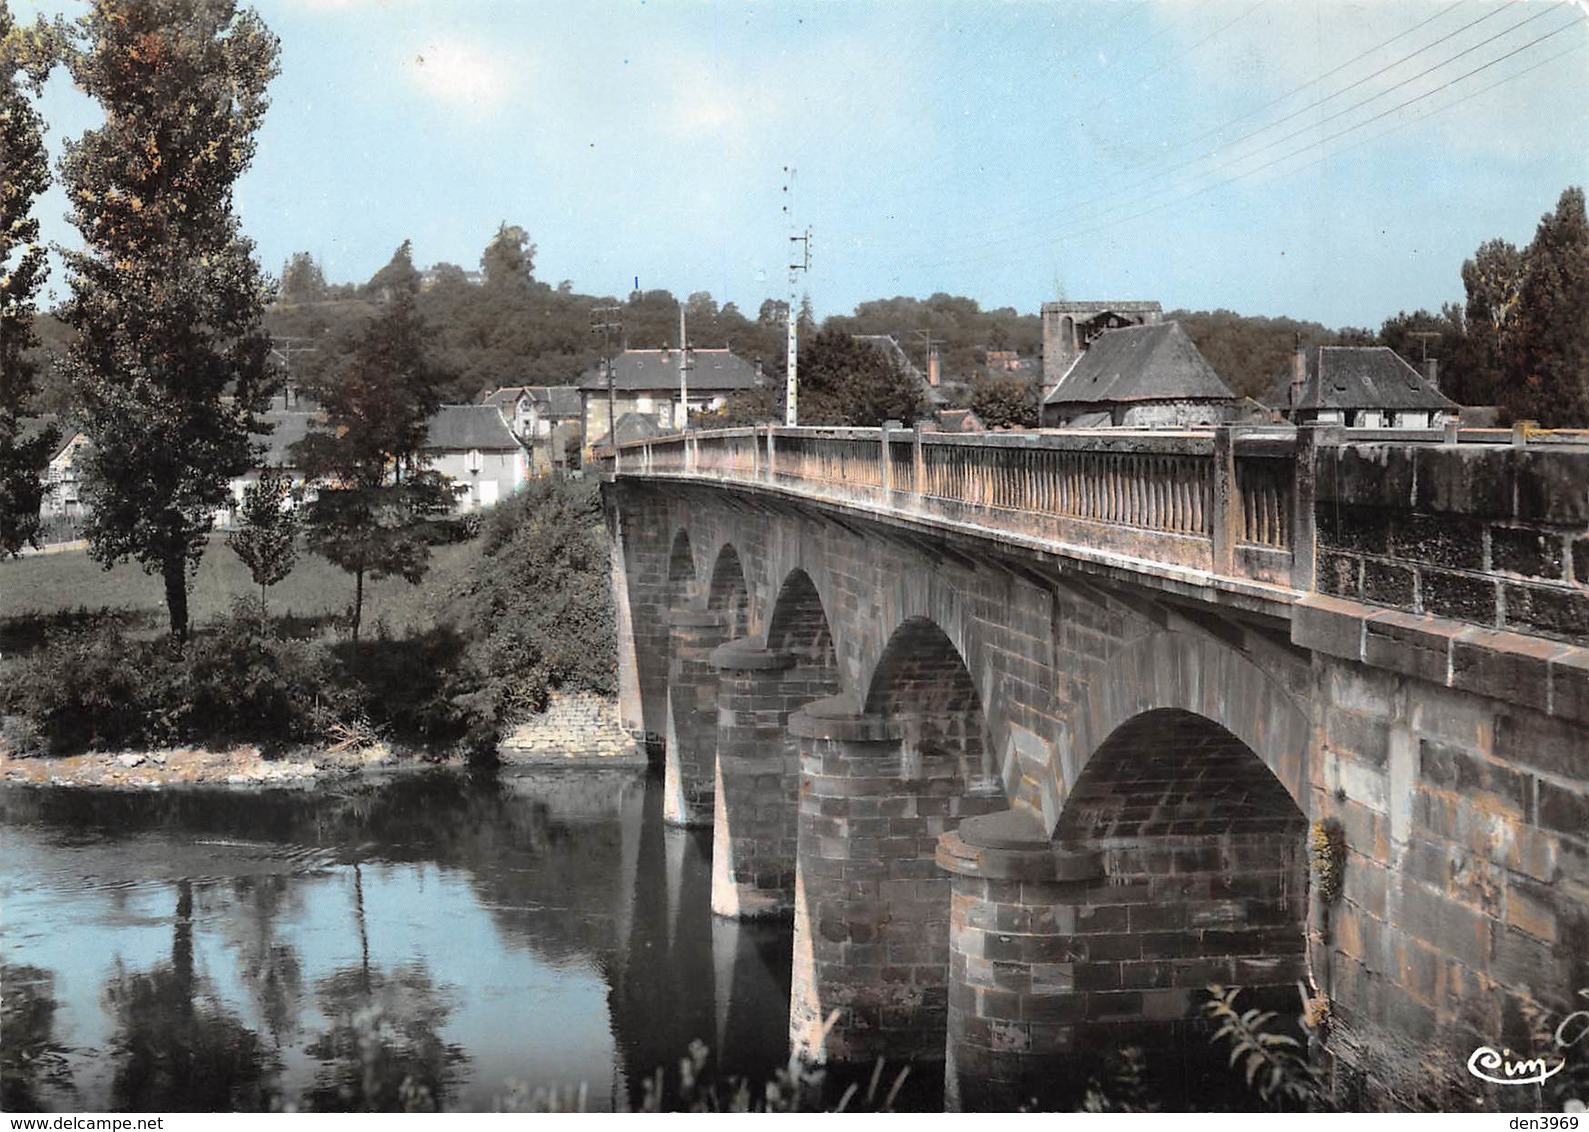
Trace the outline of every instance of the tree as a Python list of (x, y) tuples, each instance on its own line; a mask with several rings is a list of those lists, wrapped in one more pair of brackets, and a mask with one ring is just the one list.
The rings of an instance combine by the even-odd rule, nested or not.
[[(428, 570), (430, 549), (454, 500), (453, 490), (439, 473), (425, 467), (421, 452), (430, 420), (440, 405), (444, 374), (430, 363), (426, 349), (427, 329), (416, 308), (417, 273), (409, 286), (397, 288), (382, 311), (367, 325), (340, 371), (316, 381), (307, 391), (322, 406), (323, 417), (294, 448), (308, 481), (324, 484), (306, 511), (307, 539), (310, 550), (355, 576), (351, 624), (352, 638), (359, 637), (365, 577), (399, 576), (416, 584)], [(407, 242), (398, 251), (406, 257)]]
[(504, 221), (482, 254), (480, 265), (488, 286), (526, 290), (533, 279), (534, 258), (536, 249), (525, 229), (517, 225), (509, 226)]
[(373, 299), (383, 299), (395, 294), (417, 291), (421, 276), (412, 262), (412, 240), (406, 240), (396, 249), (390, 261), (374, 274), (364, 288), (366, 294)]
[(279, 302), (290, 304), (316, 302), (326, 297), (326, 282), (321, 269), (309, 252), (294, 253), (283, 269), (278, 295)]
[(1517, 306), (1518, 373), (1507, 389), (1514, 396), (1507, 401), (1515, 417), (1530, 417), (1552, 427), (1589, 426), (1589, 230), (1583, 188), (1572, 187), (1563, 192), (1553, 213), (1545, 214), (1525, 255)]
[(989, 429), (1006, 427), (1023, 428), (1036, 428), (1039, 422), (1038, 392), (1036, 383), (1029, 378), (1007, 373), (987, 373), (974, 378), (968, 406)]
[(823, 330), (802, 341), (798, 363), (800, 423), (874, 427), (891, 418), (909, 425), (926, 410), (920, 388), (889, 353), (840, 331)]
[(1466, 404), (1501, 404), (1516, 367), (1515, 351), (1517, 310), (1522, 277), (1522, 257), (1517, 248), (1505, 240), (1495, 239), (1480, 246), (1473, 258), (1464, 262), (1461, 273), (1466, 293), (1463, 365), (1469, 376), (1469, 387), (1463, 391)]
[(49, 184), (42, 122), (23, 90), (38, 91), (48, 71), (51, 47), (46, 34), (16, 27), (8, 9), (0, 3), (0, 181), (0, 557), (18, 553), (24, 545), (38, 543), (43, 486), (42, 475), (59, 435), (54, 429), (25, 430), (21, 419), (30, 413), (39, 366), (28, 354), (38, 341), (34, 330), (35, 296), (47, 273), (45, 249), (38, 241), (39, 225), (31, 214), (32, 202)]
[(102, 106), (106, 123), (67, 145), (61, 167), (72, 213), (87, 247), (64, 255), (73, 289), (63, 315), (78, 333), (67, 358), (85, 430), (93, 443), (85, 462), (90, 554), (107, 566), (131, 557), (163, 579), (172, 635), (181, 641), (188, 634), (188, 570), (199, 561), (216, 511), (230, 499), (228, 481), (248, 470), (255, 457), (249, 434), (270, 393), (269, 340), (261, 322), (268, 288), (232, 210), (233, 184), (252, 161), (257, 131), (267, 107), (266, 88), (277, 72), (278, 42), (251, 10), (239, 11), (233, 0), (95, 0), (64, 54), (76, 84)]
[(293, 486), (289, 476), (282, 468), (266, 467), (258, 479), (245, 490), (240, 511), (241, 525), (227, 538), (227, 543), (249, 569), (252, 578), (261, 588), (261, 610), (265, 607), (267, 589), (289, 575), (297, 559), (296, 540), (299, 524), (297, 515), (291, 506)]

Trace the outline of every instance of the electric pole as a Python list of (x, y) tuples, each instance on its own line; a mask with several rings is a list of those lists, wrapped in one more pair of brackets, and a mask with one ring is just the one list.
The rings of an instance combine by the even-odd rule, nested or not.
[(292, 358), (299, 355), (317, 353), (319, 348), (311, 344), (314, 340), (306, 337), (272, 336), (269, 353), (281, 363), (286, 373), (283, 390), (283, 409), (291, 409), (297, 396), (292, 381)]
[(602, 356), (605, 373), (609, 425), (608, 440), (609, 447), (616, 451), (615, 419), (615, 399), (613, 365), (610, 352), (610, 341), (611, 331), (622, 327), (620, 306), (602, 306), (591, 309), (591, 330), (602, 334)]
[[(808, 227), (803, 234), (793, 234), (792, 193), (795, 170), (785, 165), (786, 181), (784, 187), (785, 200), (783, 210), (791, 228), (788, 301), (786, 311), (787, 331), (786, 380), (786, 425), (792, 427), (798, 425), (798, 307), (798, 272), (810, 270), (810, 231)], [(801, 244), (798, 263), (792, 244)]]
[(679, 305), (679, 357), (678, 364), (680, 387), (680, 395), (679, 428), (681, 432), (688, 428), (688, 388), (687, 379), (688, 371), (693, 368), (693, 352), (687, 345), (685, 305), (682, 301)]

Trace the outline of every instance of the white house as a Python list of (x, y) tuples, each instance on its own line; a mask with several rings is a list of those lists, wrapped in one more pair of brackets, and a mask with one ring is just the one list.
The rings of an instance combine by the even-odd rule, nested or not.
[(514, 434), (502, 413), (496, 405), (443, 405), (430, 421), (429, 432), (422, 450), (432, 468), (469, 490), (459, 497), (458, 509), (465, 512), (492, 505), (522, 487), (529, 475), (528, 455), (524, 446)]

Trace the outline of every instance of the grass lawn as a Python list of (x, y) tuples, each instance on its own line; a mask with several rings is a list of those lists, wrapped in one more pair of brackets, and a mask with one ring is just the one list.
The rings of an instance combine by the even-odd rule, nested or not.
[[(123, 610), (134, 621), (157, 631), (168, 624), (161, 580), (132, 562), (106, 570), (81, 550), (0, 561), (0, 628), (10, 619), (69, 611)], [(364, 634), (373, 635), (381, 623), (394, 634), (459, 618), (479, 543), (475, 541), (435, 548), (429, 574), (416, 586), (399, 579), (366, 580), (363, 618)], [(268, 606), (273, 617), (292, 616), (314, 620), (348, 613), (353, 598), (353, 576), (317, 557), (302, 552), (290, 577), (268, 590)], [(190, 616), (196, 626), (228, 612), (234, 599), (259, 595), (246, 567), (225, 544), (223, 535), (213, 535), (199, 566), (190, 596)]]

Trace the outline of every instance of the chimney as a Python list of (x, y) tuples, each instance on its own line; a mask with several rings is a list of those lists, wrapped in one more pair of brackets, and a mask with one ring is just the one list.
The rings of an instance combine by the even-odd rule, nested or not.
[(941, 362), (938, 350), (934, 349), (929, 352), (927, 381), (930, 386), (936, 387), (940, 384), (941, 370)]
[(1289, 407), (1295, 409), (1299, 407), (1306, 381), (1306, 353), (1304, 347), (1298, 342), (1293, 359), (1293, 371), (1290, 386)]
[(1438, 359), (1426, 358), (1423, 363), (1424, 367), (1424, 376), (1431, 386), (1437, 391), (1439, 390), (1438, 369)]

